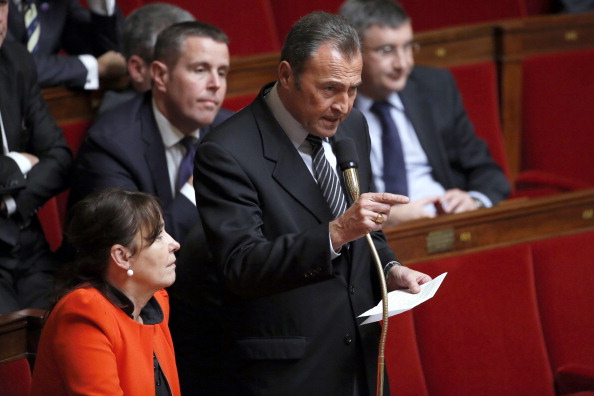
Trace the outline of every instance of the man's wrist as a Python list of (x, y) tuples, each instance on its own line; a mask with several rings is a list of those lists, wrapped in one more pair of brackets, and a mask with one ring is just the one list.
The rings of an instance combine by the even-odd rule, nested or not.
[(387, 280), (387, 278), (389, 273), (392, 267), (397, 266), (405, 266), (398, 261), (394, 260), (392, 261), (391, 261), (384, 266), (384, 275)]
[(473, 200), (477, 208), (477, 209), (484, 208), (486, 207), (485, 203), (481, 200), (479, 198), (473, 197)]

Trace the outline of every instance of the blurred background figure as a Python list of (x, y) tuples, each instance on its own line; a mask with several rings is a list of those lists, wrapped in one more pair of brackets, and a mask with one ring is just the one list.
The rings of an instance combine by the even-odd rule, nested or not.
[(72, 162), (72, 156), (61, 131), (45, 104), (36, 79), (35, 65), (31, 56), (21, 44), (6, 40), (9, 0), (0, 0), (0, 216), (0, 314), (27, 308), (47, 308), (51, 298), (54, 274), (59, 264), (51, 251), (37, 217), (37, 211), (46, 201), (66, 188)]
[(41, 87), (64, 85), (77, 88), (92, 89), (99, 89), (100, 79), (111, 80), (124, 76), (126, 70), (124, 57), (120, 54), (119, 27), (123, 19), (115, 0), (88, 0), (89, 9), (83, 8), (78, 0), (8, 0), (10, 4), (10, 15), (8, 23), (8, 39), (20, 42), (31, 52), (35, 60)]
[(449, 213), (458, 213), (495, 205), (510, 194), (510, 186), (505, 174), (492, 158), (486, 142), (476, 136), (467, 115), (453, 77), (447, 70), (414, 65), (414, 55), (417, 44), (414, 40), (411, 20), (399, 4), (390, 0), (348, 0), (341, 6), (340, 13), (348, 19), (358, 31), (363, 45), (363, 63), (362, 82), (354, 105), (366, 116), (372, 143), (371, 160), (376, 190), (408, 195), (412, 201), (407, 205), (394, 207), (390, 213), (387, 225), (391, 226), (407, 221)]
[(153, 59), (154, 46), (160, 31), (169, 26), (176, 23), (195, 20), (194, 15), (179, 7), (164, 3), (152, 3), (136, 9), (125, 19), (122, 31), (122, 41), (123, 51), (126, 61), (130, 84), (127, 89), (121, 91), (109, 90), (104, 93), (98, 112), (100, 114), (125, 102), (151, 89), (151, 81), (150, 66)]
[(145, 193), (119, 190), (107, 190), (91, 196), (75, 205), (69, 213), (66, 228), (66, 239), (76, 250), (75, 261), (65, 266), (60, 278), (57, 302), (50, 312), (41, 336), (33, 377), (33, 395), (99, 394), (104, 395), (180, 395), (179, 384), (172, 341), (168, 327), (169, 311), (168, 295), (164, 288), (170, 286), (176, 279), (175, 251), (181, 246), (165, 231), (161, 208), (156, 198)]

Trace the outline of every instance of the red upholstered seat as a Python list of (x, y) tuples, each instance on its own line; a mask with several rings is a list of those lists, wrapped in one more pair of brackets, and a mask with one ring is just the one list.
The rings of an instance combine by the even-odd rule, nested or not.
[(495, 161), (508, 174), (508, 164), (505, 149), (500, 117), (497, 69), (494, 60), (476, 63), (453, 66), (449, 68), (454, 76), (463, 99), (465, 109), (474, 126), (476, 134), (487, 142), (492, 156)]
[[(270, 0), (252, 0), (245, 2), (234, 0), (201, 1), (189, 0), (169, 0), (167, 2), (183, 8), (190, 12), (199, 20), (215, 25), (224, 31), (230, 37), (230, 56), (239, 56), (278, 51), (280, 47)], [(145, 0), (145, 3), (159, 2), (161, 0)]]
[(593, 126), (594, 122), (594, 92), (592, 88), (594, 84), (594, 49), (543, 54), (525, 57), (523, 63), (522, 110), (522, 171), (530, 170), (553, 175), (583, 188), (594, 187), (594, 167), (592, 163), (594, 140)]
[(554, 395), (552, 378), (541, 328), (536, 298), (531, 255), (528, 245), (521, 245), (416, 264), (413, 267), (434, 277), (444, 272), (449, 272), (441, 287), (433, 298), (414, 309), (414, 320), (420, 355), (429, 394), (433, 396), (447, 395), (466, 396), (497, 396), (506, 395), (541, 396)]
[(400, 2), (412, 19), (414, 29), (418, 32), (428, 30), (467, 24), (495, 21), (508, 18), (519, 18), (527, 15), (526, 4), (521, 0), (490, 1), (479, 4), (474, 0), (461, 0), (449, 2), (447, 4), (440, 0), (400, 0)]
[[(541, 315), (544, 336), (553, 370), (561, 381), (558, 385), (562, 390), (575, 392), (582, 390), (594, 391), (594, 288), (592, 284), (594, 280), (594, 231), (565, 237), (536, 242), (532, 244), (537, 297)], [(585, 383), (584, 377), (589, 379), (590, 388), (580, 389), (578, 385)], [(581, 371), (582, 375), (570, 375)]]
[(31, 392), (32, 377), (29, 363), (26, 358), (24, 358), (5, 364), (0, 364), (0, 394), (3, 396), (29, 396)]
[(391, 394), (401, 396), (425, 396), (429, 395), (426, 387), (424, 375), (420, 360), (415, 331), (412, 310), (395, 316), (390, 317), (389, 322), (385, 353), (385, 364), (389, 379)]
[(298, 1), (292, 0), (270, 0), (278, 33), (279, 43), (283, 43), (287, 34), (294, 23), (305, 15), (317, 10), (319, 10), (331, 13), (337, 13), (344, 0), (302, 0)]

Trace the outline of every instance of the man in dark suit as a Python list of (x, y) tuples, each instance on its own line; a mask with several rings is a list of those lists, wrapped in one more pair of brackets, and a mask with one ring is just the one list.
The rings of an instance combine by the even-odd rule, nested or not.
[(2, 151), (0, 155), (0, 314), (26, 308), (46, 308), (50, 302), (53, 284), (53, 274), (57, 268), (57, 263), (50, 250), (36, 215), (37, 210), (50, 198), (66, 188), (72, 159), (71, 155), (64, 138), (43, 100), (36, 78), (35, 66), (30, 55), (20, 44), (5, 41), (7, 25), (8, 0), (0, 0), (0, 147)]
[[(17, 41), (28, 47), (35, 61), (41, 87), (64, 85), (78, 88), (98, 89), (100, 78), (113, 79), (124, 75), (126, 71), (125, 60), (119, 52), (119, 28), (122, 18), (115, 0), (88, 0), (89, 10), (82, 7), (78, 0), (10, 0), (10, 11), (8, 23), (8, 39)], [(31, 11), (38, 22), (38, 33), (30, 43), (26, 25), (28, 21), (25, 15)], [(30, 25), (30, 31), (35, 32), (35, 25)], [(65, 50), (66, 54), (60, 52)]]
[(402, 177), (407, 185), (407, 194), (411, 199), (411, 203), (405, 207), (395, 208), (390, 215), (388, 226), (406, 221), (434, 216), (440, 213), (458, 213), (495, 205), (507, 197), (510, 191), (510, 186), (502, 169), (493, 161), (486, 143), (475, 135), (472, 125), (463, 107), (461, 98), (452, 75), (447, 70), (425, 67), (414, 67), (414, 51), (419, 46), (414, 42), (411, 21), (399, 4), (390, 0), (347, 0), (339, 10), (357, 29), (363, 44), (363, 65), (362, 82), (355, 105), (367, 117), (372, 143), (372, 164), (375, 184), (379, 191), (392, 191), (394, 184), (386, 178), (393, 177), (394, 165), (384, 160), (394, 161), (396, 152), (387, 150), (386, 135), (377, 105), (384, 103), (389, 109), (389, 115), (397, 129), (396, 134), (402, 145), (401, 158), (403, 153)]
[[(362, 236), (371, 231), (383, 265), (387, 265), (389, 289), (404, 287), (418, 293), (419, 285), (431, 279), (427, 276), (394, 263), (395, 258), (380, 230), (391, 206), (407, 202), (406, 197), (393, 194), (366, 193), (372, 184), (369, 156), (370, 144), (364, 117), (352, 107), (359, 84), (362, 65), (358, 36), (343, 17), (317, 12), (305, 16), (293, 26), (284, 44), (278, 69), (278, 81), (264, 87), (255, 101), (219, 126), (201, 142), (195, 160), (195, 180), (198, 206), (223, 289), (222, 318), (224, 343), (220, 352), (228, 364), (217, 394), (247, 395), (375, 395), (378, 345), (380, 329), (378, 324), (360, 326), (358, 316), (380, 301), (379, 285), (370, 250)], [(334, 204), (346, 198), (340, 185), (325, 196), (320, 187), (330, 181), (338, 183), (338, 176), (332, 166), (336, 159), (330, 145), (348, 138), (353, 139), (359, 158), (359, 173), (362, 195), (344, 213)]]
[(216, 27), (200, 22), (185, 22), (173, 25), (163, 30), (158, 37), (151, 69), (153, 85), (149, 92), (103, 114), (90, 129), (79, 151), (70, 199), (71, 205), (94, 190), (110, 187), (138, 190), (156, 195), (163, 205), (166, 229), (183, 246), (178, 253), (177, 268), (178, 279), (171, 291), (171, 329), (175, 344), (181, 386), (184, 394), (213, 394), (210, 387), (217, 373), (208, 349), (217, 344), (214, 338), (220, 331), (208, 324), (217, 322), (210, 315), (217, 315), (217, 297), (200, 305), (194, 295), (211, 288), (212, 278), (204, 275), (213, 274), (212, 263), (206, 246), (200, 218), (196, 208), (194, 187), (192, 181), (192, 161), (188, 161), (189, 171), (185, 176), (181, 175), (181, 166), (188, 151), (181, 141), (187, 136), (197, 139), (232, 113), (220, 108), (226, 92), (226, 78), (229, 66), (228, 40), (226, 35)]

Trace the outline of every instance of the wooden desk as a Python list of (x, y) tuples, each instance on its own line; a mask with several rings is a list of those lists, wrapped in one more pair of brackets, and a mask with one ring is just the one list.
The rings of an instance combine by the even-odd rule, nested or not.
[(41, 332), (45, 321), (45, 310), (39, 309), (25, 309), (0, 316), (0, 365), (21, 359), (28, 358), (32, 368)]
[(389, 243), (403, 264), (409, 264), (456, 255), (580, 232), (594, 230), (594, 189), (592, 189), (527, 200), (514, 200), (505, 202), (496, 207), (455, 215), (449, 215), (433, 219), (424, 220), (384, 230)]

